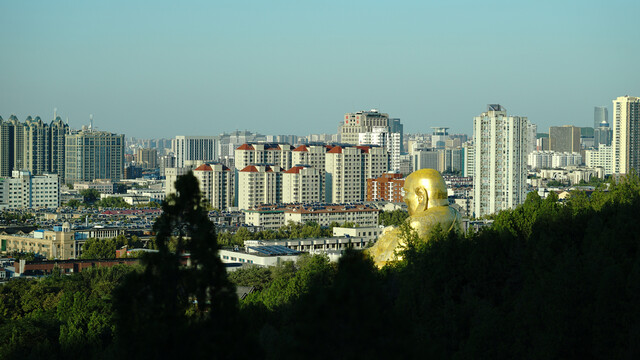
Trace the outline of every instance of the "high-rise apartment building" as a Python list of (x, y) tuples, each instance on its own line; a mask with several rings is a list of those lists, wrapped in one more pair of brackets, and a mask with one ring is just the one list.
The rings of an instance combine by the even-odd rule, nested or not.
[(276, 204), (282, 202), (282, 172), (281, 167), (263, 164), (256, 164), (247, 166), (238, 172), (238, 207), (242, 210), (251, 209), (262, 204)]
[(125, 144), (124, 135), (111, 133), (103, 131), (95, 131), (88, 129), (84, 129), (75, 133), (66, 135), (65, 140), (65, 182), (70, 183), (78, 181), (91, 181), (95, 179), (109, 179), (117, 181), (124, 177), (124, 146)]
[(273, 164), (285, 169), (288, 169), (292, 167), (291, 155), (292, 146), (288, 144), (262, 143), (256, 143), (254, 144), (244, 144), (238, 147), (235, 151), (235, 156), (234, 160), (236, 169), (243, 169), (252, 164)]
[(580, 152), (581, 146), (580, 147), (581, 128), (570, 125), (566, 125), (564, 126), (552, 126), (549, 130), (549, 150), (559, 152), (567, 152), (571, 153), (576, 152)]
[(324, 202), (323, 191), (324, 173), (324, 169), (321, 170), (309, 165), (297, 165), (282, 173), (282, 202), (286, 204), (291, 203), (305, 204), (314, 203), (319, 203)]
[(214, 136), (176, 136), (172, 141), (172, 150), (176, 159), (176, 167), (186, 167), (188, 163), (199, 162), (208, 162), (217, 160), (217, 138)]
[(58, 117), (49, 124), (42, 121), (40, 117), (33, 118), (29, 116), (23, 124), (13, 114), (6, 123), (0, 117), (0, 176), (10, 176), (13, 170), (27, 170), (33, 175), (39, 175), (47, 173), (55, 173), (64, 177), (64, 136), (69, 133), (69, 127)]
[(619, 174), (628, 174), (633, 168), (637, 174), (640, 169), (640, 97), (622, 96), (613, 100), (613, 105), (612, 128), (613, 132), (612, 137), (612, 154), (614, 162), (614, 173)]
[(198, 179), (202, 197), (212, 208), (224, 211), (233, 206), (234, 198), (234, 184), (235, 176), (233, 171), (224, 165), (217, 163), (205, 164), (199, 166), (193, 170), (194, 176)]
[(371, 132), (364, 132), (359, 134), (359, 138), (358, 145), (374, 145), (382, 147), (389, 153), (390, 161), (390, 169), (393, 171), (400, 171), (401, 141), (401, 134), (399, 133), (390, 132), (388, 127), (373, 127)]
[(529, 122), (526, 117), (514, 116), (508, 116), (505, 108), (498, 104), (489, 104), (487, 111), (478, 116), (474, 117), (475, 167), (473, 183), (474, 187), (474, 202), (475, 216), (478, 217), (514, 207), (524, 202), (526, 195), (527, 161), (527, 153), (529, 137)]
[(385, 149), (381, 147), (365, 146), (335, 146), (326, 153), (325, 167), (326, 175), (326, 203), (347, 203), (360, 202), (364, 200), (366, 195), (366, 179), (371, 178), (376, 178), (388, 171), (388, 154)]

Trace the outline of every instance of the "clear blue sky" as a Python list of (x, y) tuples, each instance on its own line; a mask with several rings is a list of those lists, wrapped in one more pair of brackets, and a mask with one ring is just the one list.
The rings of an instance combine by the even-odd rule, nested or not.
[(268, 134), (334, 133), (344, 113), (375, 107), (403, 120), (406, 132), (431, 132), (430, 126), (449, 126), (452, 132), (472, 133), (472, 118), (492, 103), (502, 103), (510, 114), (526, 116), (545, 133), (550, 125), (592, 126), (594, 105), (611, 105), (611, 99), (626, 94), (640, 96), (640, 46), (638, 42), (640, 1), (322, 1), (103, 1), (0, 1), (0, 115), (5, 119), (14, 113), (22, 120), (29, 115), (52, 119), (53, 108), (75, 128), (87, 123), (91, 113), (98, 128), (144, 138), (184, 135), (216, 135), (225, 131), (248, 129)]

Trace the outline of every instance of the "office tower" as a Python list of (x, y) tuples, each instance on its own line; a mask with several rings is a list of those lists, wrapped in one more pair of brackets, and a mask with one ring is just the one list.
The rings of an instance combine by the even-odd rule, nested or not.
[(633, 168), (637, 174), (640, 169), (640, 97), (622, 96), (613, 101), (613, 112), (612, 127), (613, 131), (611, 144), (613, 153), (614, 169), (614, 174), (628, 174)]
[(399, 134), (399, 141), (400, 147), (399, 151), (400, 153), (404, 152), (404, 148), (403, 143), (404, 142), (403, 127), (399, 118), (392, 118), (388, 121), (390, 121), (389, 126), (389, 131), (390, 133)]
[(611, 145), (612, 135), (612, 130), (609, 123), (604, 121), (599, 124), (599, 127), (594, 130), (594, 146), (597, 150), (601, 145), (609, 146)]
[(37, 208), (57, 208), (59, 205), (59, 178), (57, 174), (49, 174), (36, 176), (25, 170), (20, 171), (14, 170), (11, 177), (5, 178), (0, 178), (0, 209)]
[(450, 128), (444, 127), (432, 127), (433, 131), (433, 133), (431, 137), (431, 145), (433, 148), (440, 149), (445, 148), (446, 142), (449, 138), (448, 129)]
[(158, 161), (157, 150), (154, 148), (139, 148), (136, 153), (137, 159), (137, 163), (145, 169), (154, 169), (158, 168)]
[(440, 155), (438, 150), (429, 148), (423, 148), (421, 149), (414, 150), (412, 157), (412, 168), (414, 172), (421, 169), (433, 169), (438, 170), (440, 167)]
[(304, 204), (324, 202), (323, 193), (324, 168), (321, 170), (309, 165), (297, 165), (282, 173), (282, 203), (293, 203)]
[(282, 202), (282, 176), (281, 167), (263, 164), (256, 164), (247, 166), (238, 172), (238, 207), (242, 210), (251, 209), (262, 204), (276, 204)]
[(191, 163), (213, 161), (217, 160), (217, 155), (216, 151), (217, 147), (217, 140), (215, 136), (176, 136), (172, 143), (172, 150), (176, 159), (176, 167), (184, 167)]
[(202, 198), (212, 208), (224, 211), (233, 206), (234, 196), (234, 182), (235, 176), (233, 171), (224, 165), (216, 163), (210, 164), (203, 164), (194, 169), (193, 174), (198, 179), (200, 188), (202, 194)]
[(608, 110), (606, 106), (597, 106), (595, 107), (594, 108), (594, 124), (593, 128), (596, 129), (599, 127), (602, 122), (604, 122), (608, 123)]
[(475, 167), (473, 183), (474, 187), (474, 202), (475, 216), (479, 217), (513, 207), (524, 202), (526, 195), (527, 161), (527, 153), (529, 137), (529, 122), (526, 117), (514, 116), (508, 116), (505, 108), (498, 104), (489, 104), (487, 111), (478, 116), (474, 117)]
[(581, 128), (570, 125), (567, 125), (559, 127), (554, 126), (549, 128), (549, 150), (559, 152), (580, 152), (581, 147), (580, 146)]
[(103, 131), (94, 131), (90, 129), (85, 129), (65, 136), (65, 182), (70, 183), (78, 181), (91, 181), (95, 179), (109, 179), (117, 181), (124, 177), (124, 135), (111, 133)]

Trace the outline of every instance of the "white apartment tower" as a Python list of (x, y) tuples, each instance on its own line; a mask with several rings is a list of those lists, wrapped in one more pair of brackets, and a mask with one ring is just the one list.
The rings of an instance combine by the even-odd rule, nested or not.
[(613, 132), (611, 144), (614, 163), (613, 170), (615, 174), (628, 174), (633, 168), (637, 174), (640, 169), (640, 97), (622, 96), (612, 101), (613, 105), (612, 128)]
[(202, 196), (212, 208), (224, 211), (233, 206), (234, 198), (234, 172), (223, 164), (215, 163), (211, 164), (203, 164), (193, 170), (194, 176), (198, 179)]
[(175, 167), (185, 167), (191, 162), (208, 162), (217, 160), (217, 138), (214, 136), (177, 136), (172, 141), (172, 150), (176, 159)]
[(524, 202), (526, 195), (527, 161), (527, 151), (529, 147), (529, 122), (526, 117), (514, 116), (507, 116), (506, 110), (498, 104), (489, 104), (487, 111), (478, 116), (474, 117), (475, 166), (474, 173), (474, 200), (475, 216), (478, 217), (514, 207)]

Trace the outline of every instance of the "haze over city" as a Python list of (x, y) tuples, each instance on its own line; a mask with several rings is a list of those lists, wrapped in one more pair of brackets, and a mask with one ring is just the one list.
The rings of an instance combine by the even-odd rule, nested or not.
[(637, 16), (640, 6), (636, 1), (550, 1), (523, 3), (510, 1), (429, 3), (413, 1), (392, 2), (338, 1), (318, 3), (241, 1), (237, 2), (129, 2), (89, 3), (35, 1), (31, 2), (3, 2), (0, 6), (2, 61), (0, 68), (0, 115), (6, 119), (13, 113), (21, 119), (38, 115), (50, 121), (54, 109), (76, 129), (87, 123), (91, 113), (97, 128), (136, 137), (172, 137), (176, 135), (213, 135), (238, 129), (274, 134), (334, 133), (344, 113), (375, 108), (403, 120), (406, 132), (428, 132), (431, 126), (449, 126), (452, 132), (472, 133), (472, 119), (491, 103), (500, 103), (513, 115), (526, 116), (542, 130), (552, 125), (591, 126), (594, 106), (611, 106), (611, 100), (620, 95), (640, 93), (640, 73), (632, 67), (640, 61), (640, 49), (630, 37), (638, 31)]

